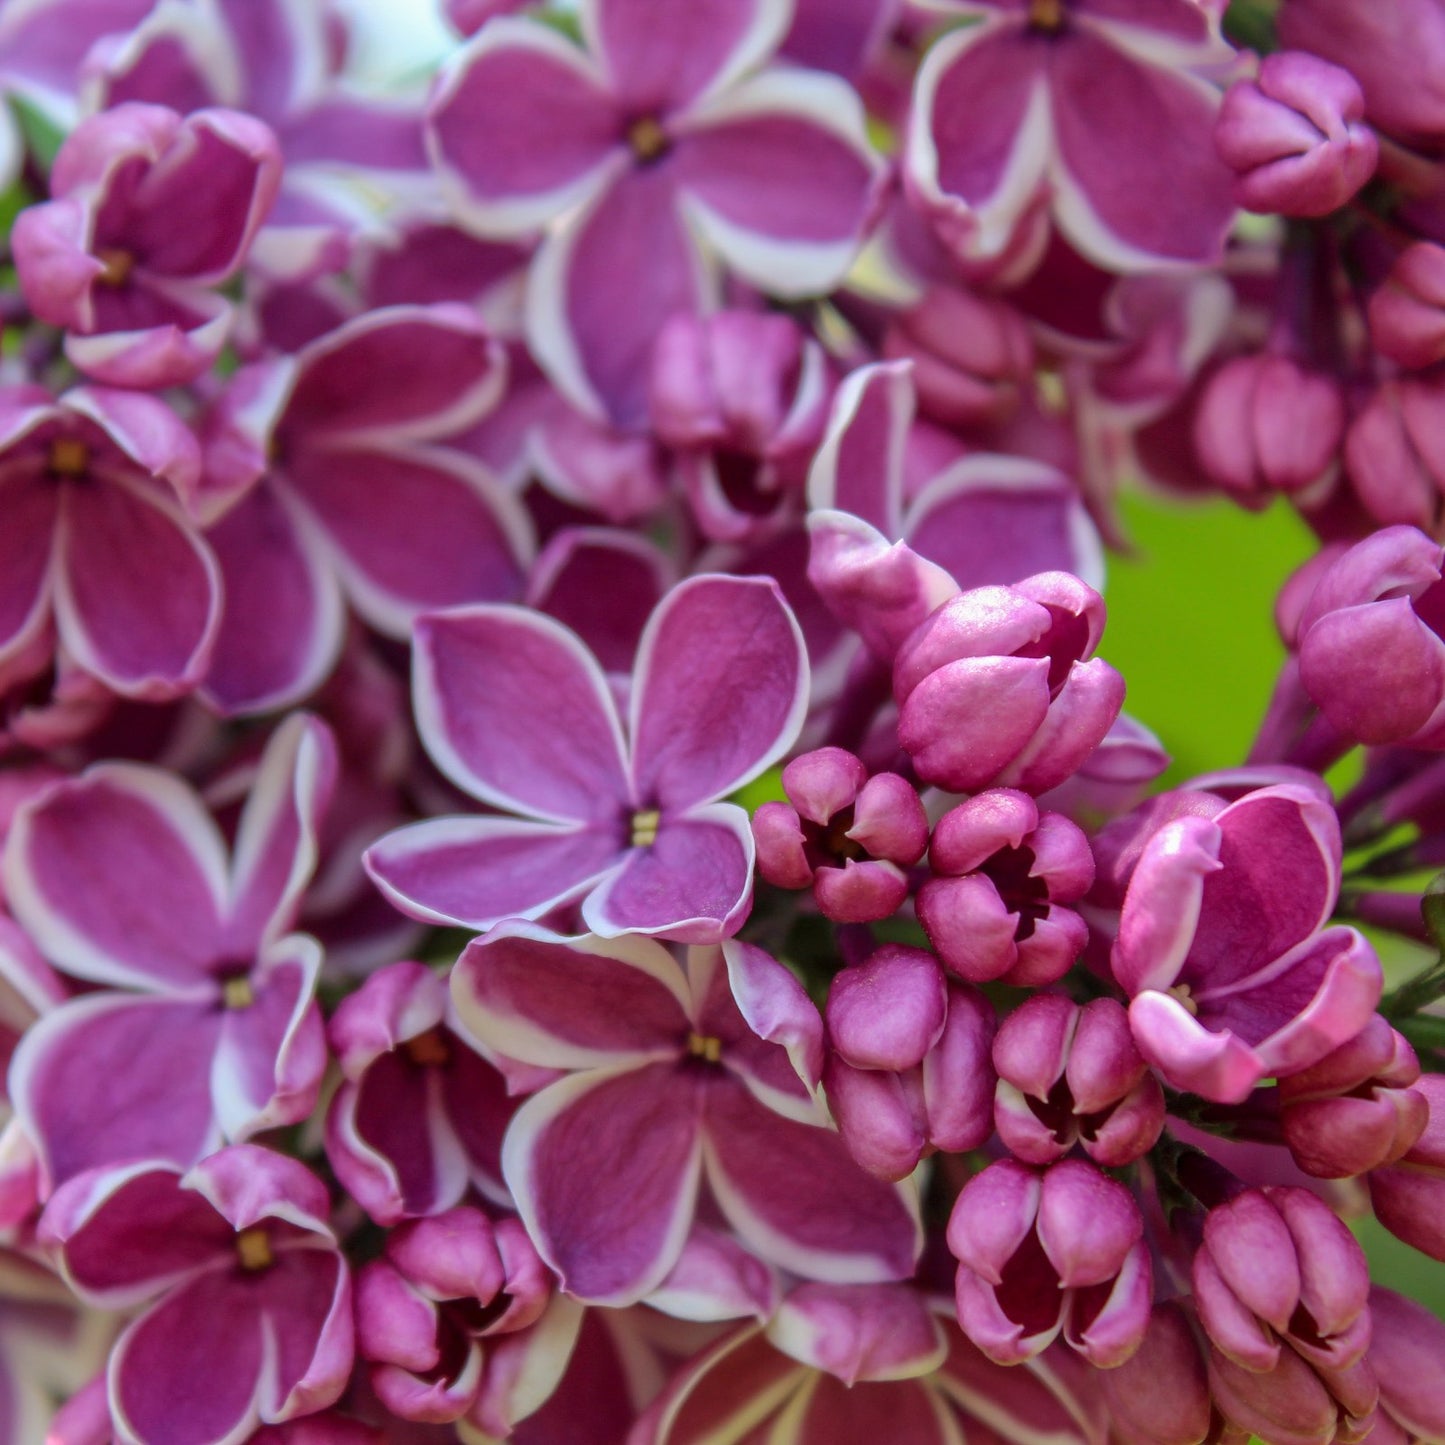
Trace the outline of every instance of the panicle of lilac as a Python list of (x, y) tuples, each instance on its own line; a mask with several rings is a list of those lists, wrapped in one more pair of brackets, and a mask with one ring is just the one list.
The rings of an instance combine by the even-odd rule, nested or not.
[(812, 888), (815, 902), (825, 916), (839, 923), (865, 923), (888, 918), (902, 906), (910, 891), (909, 869), (919, 862), (928, 844), (928, 822), (916, 788), (896, 773), (870, 773), (860, 759), (843, 749), (828, 747), (800, 755), (784, 766), (781, 781), (789, 803), (766, 802), (754, 813), (752, 822), (759, 872), (768, 883), (787, 888)]

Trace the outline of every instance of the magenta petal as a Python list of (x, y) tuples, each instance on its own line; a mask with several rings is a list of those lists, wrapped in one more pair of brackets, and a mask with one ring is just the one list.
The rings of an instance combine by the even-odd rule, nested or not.
[(791, 7), (776, 0), (695, 0), (661, 26), (655, 6), (648, 0), (586, 0), (582, 7), (583, 27), (591, 48), (602, 58), (618, 95), (629, 110), (645, 113), (665, 112), (683, 107), (706, 92), (717, 89), (744, 70), (763, 61), (781, 41), (791, 18)]
[(1254, 1050), (1231, 1032), (1213, 1032), (1203, 1027), (1174, 995), (1146, 989), (1130, 1004), (1129, 1021), (1134, 1040), (1140, 1051), (1170, 1085), (1220, 1103), (1242, 1102), (1268, 1071)]
[(329, 728), (317, 718), (295, 712), (276, 729), (263, 752), (241, 816), (233, 848), (232, 883), (226, 945), (230, 957), (249, 957), (262, 942), (270, 942), (292, 926), (302, 893), (317, 867), (319, 830), (337, 782), (336, 742)]
[(733, 792), (781, 756), (796, 738), (806, 712), (809, 680), (808, 658), (801, 631), (776, 585), (767, 579), (704, 575), (674, 587), (651, 618), (640, 643), (631, 706), (634, 794), (640, 805), (668, 810), (707, 802)]
[(838, 1283), (863, 1283), (911, 1276), (922, 1239), (911, 1186), (885, 1183), (864, 1172), (848, 1153), (839, 1134), (829, 1128), (800, 1123), (773, 1112), (732, 1080), (716, 1080), (708, 1090), (705, 1117), (708, 1183), (732, 1226), (763, 1257), (802, 1276)]
[(413, 695), (418, 728), (431, 759), (464, 791), (486, 803), (557, 822), (594, 820), (620, 830), (629, 796), (621, 728), (604, 674), (574, 634), (546, 617), (518, 608), (477, 607), (423, 619), (416, 628)]
[(457, 452), (415, 445), (365, 449), (306, 449), (289, 459), (285, 482), (334, 547), (334, 561), (358, 611), (378, 630), (401, 639), (407, 638), (418, 612), (470, 602), (510, 601), (521, 593), (525, 561), (532, 549), (529, 525), (518, 504), (480, 464)]
[(263, 484), (253, 490), (206, 534), (221, 568), (225, 605), (210, 666), (200, 694), (223, 715), (276, 711), (295, 704), (317, 689), (334, 666), (344, 641), (345, 608), (334, 570), (314, 533), (299, 523), (283, 492)]
[(203, 675), (220, 620), (220, 571), (209, 548), (172, 505), (117, 480), (101, 483), (93, 479), (85, 486), (66, 485), (62, 496), (58, 539), (55, 610), (62, 643), (80, 665), (121, 694), (152, 700), (166, 699), (195, 685)]
[(111, 1353), (109, 1376), (113, 1416), (126, 1437), (152, 1445), (231, 1445), (245, 1439), (257, 1423), (265, 1348), (261, 1314), (238, 1305), (244, 1301), (229, 1270), (211, 1271), (172, 1293), (128, 1328)]
[(26, 1033), (11, 1065), (10, 1088), (18, 1115), (36, 1142), (52, 1185), (90, 1168), (134, 1159), (168, 1159), (187, 1166), (219, 1145), (222, 1138), (214, 1117), (208, 1079), (219, 1035), (219, 1015), (209, 1003), (102, 993), (77, 999), (48, 1013)]
[(446, 196), (482, 235), (525, 235), (583, 199), (600, 180), (599, 171), (612, 153), (621, 151), (623, 121), (602, 79), (576, 47), (548, 27), (504, 18), (488, 26), (442, 70), (428, 110), (428, 145)]
[(306, 1416), (336, 1402), (348, 1383), (355, 1354), (350, 1279), (346, 1260), (335, 1249), (297, 1249), (282, 1254), (260, 1280), (261, 1288), (256, 1294), (265, 1311), (267, 1329), (274, 1348), (274, 1374), (264, 1380), (259, 1404), (262, 1419), (270, 1423)]
[(530, 1236), (569, 1292), (590, 1303), (616, 1305), (633, 1302), (660, 1285), (675, 1264), (692, 1223), (701, 1163), (698, 1091), (672, 1063), (575, 1074), (546, 1088), (522, 1107), (509, 1129), (503, 1153), (503, 1173)]
[(275, 954), (252, 979), (253, 1000), (248, 1007), (225, 1009), (210, 1079), (216, 1115), (229, 1139), (240, 1141), (266, 1129), (296, 1123), (307, 1117), (315, 1106), (326, 1061), (323, 1025), (313, 997), (320, 968), (320, 950), (314, 941), (299, 934), (276, 945)]
[(617, 868), (622, 858), (621, 840), (600, 829), (525, 822), (506, 818), (436, 818), (387, 834), (363, 856), (368, 874), (392, 903), (411, 918), (483, 931), (506, 917), (539, 917), (603, 880)]
[(143, 987), (205, 987), (225, 909), (227, 859), (221, 835), (193, 792), (180, 780), (157, 769), (112, 762), (61, 785), (16, 815), (5, 851), (5, 887), (9, 906), (44, 953), (63, 970), (92, 982)]
[(1132, 269), (1165, 261), (1205, 264), (1216, 261), (1234, 213), (1233, 174), (1216, 155), (1212, 137), (1219, 96), (1214, 87), (1179, 70), (1153, 65), (1080, 29), (1051, 55), (1050, 92), (1061, 164), (1055, 207), (1063, 228), (1083, 254), (1110, 269)]
[(869, 523), (885, 540), (898, 538), (901, 522), (905, 444), (915, 411), (915, 393), (908, 366), (900, 362), (873, 364), (850, 373), (840, 385), (832, 406), (827, 433), (814, 458), (808, 478), (808, 500), (811, 510), (843, 510)]
[(508, 921), (467, 946), (451, 975), (452, 994), (460, 1019), (483, 1045), (516, 1060), (544, 1068), (576, 1070), (609, 1065), (630, 1057), (678, 1057), (685, 1044), (689, 1026), (687, 984), (666, 948), (646, 938), (601, 939), (564, 937), (532, 925)]
[(593, 931), (607, 938), (628, 932), (654, 934), (683, 943), (715, 943), (733, 935), (744, 921), (751, 903), (754, 841), (745, 810), (730, 804), (712, 804), (675, 817), (664, 817), (652, 846), (629, 848), (619, 868), (592, 892), (583, 904), (583, 919)]
[(739, 274), (772, 294), (799, 297), (824, 291), (841, 281), (855, 257), (875, 201), (882, 164), (868, 145), (863, 109), (853, 89), (836, 78), (794, 71), (768, 73), (739, 85), (689, 117), (689, 128), (678, 146), (679, 183), (687, 210), (712, 245)]
[(57, 524), (57, 489), (41, 479), (30, 480), (20, 476), (0, 488), (0, 500), (7, 521), (0, 531), (0, 685), (5, 681), (5, 668), (13, 659), (26, 653), (45, 625), (49, 612), (50, 540)]
[(700, 308), (709, 288), (704, 263), (678, 212), (676, 192), (668, 167), (627, 171), (593, 203), (545, 241), (532, 266), (528, 287), (527, 336), (532, 352), (559, 390), (580, 409), (623, 428), (640, 426), (647, 419), (649, 363), (655, 338), (666, 321), (677, 312), (692, 314)]

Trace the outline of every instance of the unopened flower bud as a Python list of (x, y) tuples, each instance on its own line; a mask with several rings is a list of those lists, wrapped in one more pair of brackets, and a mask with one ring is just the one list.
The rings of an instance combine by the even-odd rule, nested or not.
[(1445, 247), (1423, 240), (1409, 246), (1397, 257), (1385, 281), (1369, 300), (1368, 315), (1371, 339), (1377, 351), (1400, 366), (1419, 370), (1445, 359)]
[(1372, 1204), (1379, 1221), (1400, 1239), (1433, 1258), (1445, 1261), (1445, 1075), (1425, 1074), (1413, 1088), (1426, 1099), (1428, 1114), (1426, 1125), (1415, 1144), (1392, 1166), (1374, 1171), (1368, 1177)]
[(1307, 370), (1285, 356), (1263, 354), (1236, 358), (1222, 365), (1205, 385), (1194, 419), (1194, 446), (1201, 466), (1208, 476), (1244, 505), (1265, 506), (1276, 492), (1299, 494), (1332, 476), (1344, 429), (1344, 402), (1338, 383), (1328, 376)]
[(900, 907), (910, 891), (906, 869), (917, 863), (928, 843), (928, 821), (915, 788), (898, 774), (882, 773), (870, 777), (861, 760), (842, 749), (828, 747), (800, 756), (783, 768), (782, 781), (789, 803), (770, 802), (761, 806), (752, 819), (759, 871), (770, 884), (787, 888), (812, 887), (820, 911), (837, 922), (869, 922), (888, 917)]
[(1370, 516), (1380, 525), (1412, 524), (1433, 532), (1440, 516), (1445, 485), (1445, 379), (1431, 373), (1390, 378), (1381, 384), (1351, 422), (1344, 440), (1344, 461), (1355, 493)]
[(1378, 141), (1364, 120), (1365, 102), (1359, 84), (1349, 72), (1313, 55), (1280, 50), (1262, 60), (1256, 79), (1237, 82), (1226, 94), (1215, 126), (1215, 145), (1222, 160), (1236, 172), (1236, 197), (1245, 210), (1299, 217), (1321, 217), (1345, 204), (1372, 177), (1378, 158)]
[(990, 786), (1008, 786), (1036, 794), (1063, 783), (1098, 745), (1117, 716), (1123, 700), (1124, 680), (1110, 665), (1091, 656), (1102, 634), (1105, 607), (1097, 592), (1069, 574), (1048, 571), (1015, 585), (974, 588), (943, 603), (913, 631), (897, 654), (892, 680), (900, 707), (899, 738), (922, 779), (951, 791), (973, 793)]

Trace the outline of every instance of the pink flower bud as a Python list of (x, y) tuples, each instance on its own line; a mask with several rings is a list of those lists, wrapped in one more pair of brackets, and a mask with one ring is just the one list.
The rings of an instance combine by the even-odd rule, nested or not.
[(1042, 813), (1027, 794), (1010, 789), (991, 789), (950, 810), (936, 827), (929, 858), (935, 874), (919, 891), (916, 904), (920, 922), (946, 967), (975, 983), (998, 979), (1020, 986), (1039, 986), (1058, 980), (1076, 960), (1087, 941), (1087, 925), (1068, 905), (1080, 900), (1094, 881), (1093, 857), (1083, 831), (1060, 814)]
[(832, 982), (825, 1013), (830, 1043), (847, 1063), (858, 1068), (900, 1071), (917, 1066), (942, 1033), (947, 1007), (945, 978), (933, 956), (923, 949), (892, 945), (880, 949), (863, 964), (842, 970)]
[(1228, 91), (1221, 106), (1214, 133), (1217, 154), (1236, 172), (1236, 199), (1247, 210), (1299, 217), (1323, 216), (1345, 204), (1372, 177), (1378, 158), (1378, 141), (1364, 121), (1365, 103), (1359, 84), (1349, 72), (1316, 57), (1298, 52), (1278, 51), (1262, 60), (1256, 79), (1239, 82)]
[(1225, 363), (1205, 384), (1194, 419), (1194, 446), (1204, 472), (1244, 505), (1264, 506), (1277, 490), (1296, 495), (1331, 477), (1344, 430), (1344, 402), (1338, 383), (1328, 376), (1307, 370), (1284, 356), (1262, 354), (1240, 357)]
[(894, 692), (900, 706), (899, 739), (922, 779), (951, 791), (972, 793), (990, 786), (1012, 786), (1034, 794), (1058, 785), (1071, 775), (1104, 737), (1123, 704), (1123, 679), (1105, 662), (1090, 659), (1102, 633), (1105, 606), (1097, 593), (1068, 573), (1041, 573), (1013, 587), (992, 586), (973, 589), (944, 602), (913, 631), (899, 651), (894, 665)]
[(1341, 1376), (1328, 1379), (1290, 1349), (1284, 1350), (1276, 1367), (1264, 1373), (1247, 1370), (1213, 1348), (1209, 1349), (1208, 1380), (1216, 1408), (1235, 1429), (1281, 1445), (1345, 1445), (1365, 1438), (1379, 1391), (1367, 1366), (1358, 1365)]
[(1377, 1286), (1371, 1289), (1369, 1304), (1374, 1327), (1368, 1362), (1378, 1381), (1380, 1411), (1411, 1440), (1445, 1440), (1445, 1385), (1438, 1363), (1445, 1355), (1445, 1321), (1417, 1302)]
[(1381, 1017), (1375, 1015), (1358, 1036), (1305, 1071), (1279, 1080), (1280, 1119), (1286, 1142), (1297, 1165), (1308, 1174), (1325, 1178), (1353, 1177), (1395, 1162), (1415, 1143), (1427, 1123), (1429, 1108), (1424, 1095), (1410, 1087), (1421, 1077), (1418, 1061), (1408, 1042)]
[(1413, 1087), (1426, 1101), (1428, 1112), (1427, 1124), (1412, 1148), (1394, 1165), (1375, 1171), (1368, 1176), (1372, 1203), (1378, 1220), (1395, 1235), (1434, 1259), (1445, 1260), (1445, 1075), (1426, 1074)]
[(1097, 999), (1082, 1008), (1059, 995), (1039, 995), (1026, 1001), (1003, 1021), (994, 1044), (993, 1059), (1000, 1078), (995, 1095), (995, 1123), (1001, 1138), (1015, 1156), (1032, 1164), (1046, 1164), (1063, 1156), (1078, 1142), (1095, 1162), (1114, 1168), (1133, 1162), (1151, 1148), (1161, 1133), (1166, 1113), (1162, 1089), (1134, 1045), (1125, 1009), (1113, 999)]
[(1043, 1172), (1007, 1159), (991, 1165), (967, 1183), (955, 1203), (947, 1231), (948, 1246), (959, 1262), (956, 1289), (960, 1327), (987, 1356), (1004, 1365), (1036, 1356), (1062, 1332), (1069, 1345), (1101, 1369), (1120, 1365), (1139, 1347), (1148, 1324), (1152, 1294), (1152, 1274), (1139, 1211), (1129, 1191), (1084, 1161), (1066, 1160)]
[(1368, 315), (1371, 339), (1377, 350), (1400, 366), (1420, 370), (1445, 358), (1445, 247), (1423, 240), (1409, 246), (1397, 257), (1387, 279), (1369, 300)]
[(1440, 514), (1445, 484), (1445, 379), (1433, 374), (1397, 377), (1383, 382), (1351, 422), (1345, 438), (1344, 460), (1354, 491), (1370, 516), (1380, 525), (1412, 524), (1433, 532)]
[(1115, 1432), (1130, 1445), (1213, 1445), (1219, 1425), (1213, 1411), (1203, 1354), (1185, 1305), (1176, 1299), (1155, 1305), (1139, 1350), (1121, 1365), (1097, 1376)]
[(783, 769), (782, 783), (791, 805), (773, 802), (760, 807), (752, 820), (759, 871), (774, 886), (793, 888), (813, 887), (815, 900), (824, 915), (838, 922), (868, 922), (891, 916), (907, 898), (909, 886), (906, 869), (918, 861), (927, 845), (928, 823), (915, 787), (894, 773), (881, 773), (870, 778), (859, 758), (839, 748), (823, 748), (796, 758)]
[(1241, 1367), (1258, 1372), (1274, 1370), (1290, 1346), (1314, 1366), (1331, 1371), (1345, 1370), (1361, 1361), (1370, 1339), (1368, 1266), (1362, 1248), (1330, 1208), (1308, 1189), (1287, 1187), (1251, 1188), (1211, 1210), (1205, 1219), (1203, 1242), (1193, 1261), (1193, 1284), (1200, 1320), (1218, 1350)]
[(920, 411), (925, 415), (949, 425), (962, 426), (1002, 419), (1016, 407), (1021, 389), (1032, 373), (1033, 347), (1024, 317), (1008, 303), (951, 286), (938, 286), (929, 290), (918, 304), (895, 320), (883, 337), (883, 354), (890, 359), (911, 358)]
[(1445, 625), (1445, 586), (1440, 583), (1443, 550), (1418, 530), (1397, 525), (1378, 532), (1349, 549), (1321, 574), (1300, 616), (1297, 631), (1300, 681), (1331, 725), (1347, 738), (1370, 744), (1403, 743), (1417, 748), (1445, 745), (1445, 643), (1438, 630)]

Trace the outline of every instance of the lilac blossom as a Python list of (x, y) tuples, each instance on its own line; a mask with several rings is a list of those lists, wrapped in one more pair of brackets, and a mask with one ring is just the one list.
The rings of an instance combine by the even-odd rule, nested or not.
[(1395, 259), (1385, 280), (1369, 299), (1368, 314), (1371, 342), (1378, 352), (1403, 367), (1414, 369), (1428, 367), (1445, 358), (1445, 248), (1431, 241), (1418, 241), (1405, 248)]
[[(195, 792), (164, 770), (110, 761), (48, 789), (20, 810), (7, 840), (2, 871), (7, 902), (40, 949), (64, 975), (99, 987), (50, 1010), (26, 1035), (11, 1069), (16, 1111), (36, 1144), (51, 1187), (93, 1167), (142, 1159), (167, 1159), (185, 1168), (221, 1144), (306, 1118), (316, 1102), (326, 1055), (322, 1022), (313, 997), (322, 956), (315, 940), (289, 931), (316, 860), (316, 830), (334, 781), (333, 744), (322, 724), (297, 714), (278, 730), (263, 760), (231, 849)], [(73, 1068), (77, 1055), (92, 1061), (85, 1071)]]
[[(573, 633), (538, 614), (514, 608), (480, 607), (430, 615), (417, 628), (413, 696), (423, 739), (436, 764), (469, 796), (524, 816), (438, 818), (389, 835), (368, 851), (367, 867), (387, 895), (412, 916), (481, 930), (508, 916), (541, 917), (564, 904), (579, 902), (585, 924), (607, 936), (639, 931), (685, 942), (714, 942), (737, 931), (750, 906), (754, 845), (745, 812), (719, 801), (785, 752), (800, 728), (808, 683), (807, 661), (797, 624), (772, 581), (699, 575), (672, 590), (647, 621), (631, 685), (626, 732), (601, 668)], [(546, 697), (549, 706), (539, 715), (526, 710), (534, 699)], [(707, 638), (707, 662), (701, 666), (698, 638)]]
[(88, 1172), (69, 1181), (49, 1202), (40, 1227), (41, 1238), (59, 1252), (66, 1279), (88, 1302), (113, 1308), (149, 1305), (125, 1329), (110, 1356), (108, 1375), (110, 1413), (117, 1437), (143, 1445), (217, 1445), (246, 1439), (259, 1424), (279, 1424), (321, 1409), (339, 1399), (350, 1374), (354, 1351), (349, 1267), (329, 1226), (326, 1189), (301, 1163), (256, 1146), (237, 1145), (213, 1155), (186, 1171), (171, 1165), (144, 1162)]
[(184, 118), (163, 107), (131, 104), (88, 118), (65, 140), (51, 172), (51, 200), (26, 210), (16, 221), (12, 242), (22, 289), (36, 317), (66, 329), (65, 355), (92, 379), (112, 385), (152, 389), (193, 381), (213, 364), (231, 333), (234, 308), (218, 291), (242, 266), (254, 235), (274, 202), (282, 165), (274, 137), (265, 125), (240, 111), (202, 110)]
[(1368, 1175), (1371, 1199), (1377, 1218), (1395, 1235), (1432, 1258), (1445, 1259), (1445, 1233), (1440, 1206), (1445, 1189), (1445, 1076), (1432, 1074), (1422, 1077), (1414, 1087), (1427, 1104), (1427, 1121), (1417, 1140), (1399, 1160)]
[(519, 1110), (503, 1142), (502, 1171), (528, 1232), (569, 1293), (594, 1304), (632, 1303), (663, 1286), (684, 1252), (704, 1181), (712, 1201), (748, 1249), (801, 1275), (837, 1282), (878, 1281), (910, 1275), (918, 1244), (911, 1192), (869, 1178), (848, 1156), (815, 1097), (822, 1060), (822, 1025), (815, 1008), (786, 969), (752, 945), (734, 943), (689, 949), (685, 971), (660, 943), (635, 935), (615, 940), (563, 937), (526, 923), (508, 923), (469, 945), (452, 978), (460, 1021), (485, 1045), (535, 1069), (558, 1071)]
[[(660, 37), (650, 8), (634, 0), (585, 0), (581, 15), (584, 49), (533, 21), (505, 18), (489, 22), (442, 71), (430, 102), (427, 137), (443, 189), (467, 227), (488, 236), (521, 236), (559, 218), (534, 263), (529, 286), (528, 337), (532, 350), (559, 388), (583, 409), (631, 426), (645, 417), (645, 360), (651, 339), (671, 313), (704, 310), (714, 295), (717, 260), (762, 289), (788, 298), (834, 286), (853, 261), (869, 218), (881, 165), (868, 143), (858, 98), (837, 76), (762, 69), (782, 39), (789, 8), (762, 0), (695, 8), (687, 25)], [(488, 143), (495, 135), (528, 134), (525, 152)]]

